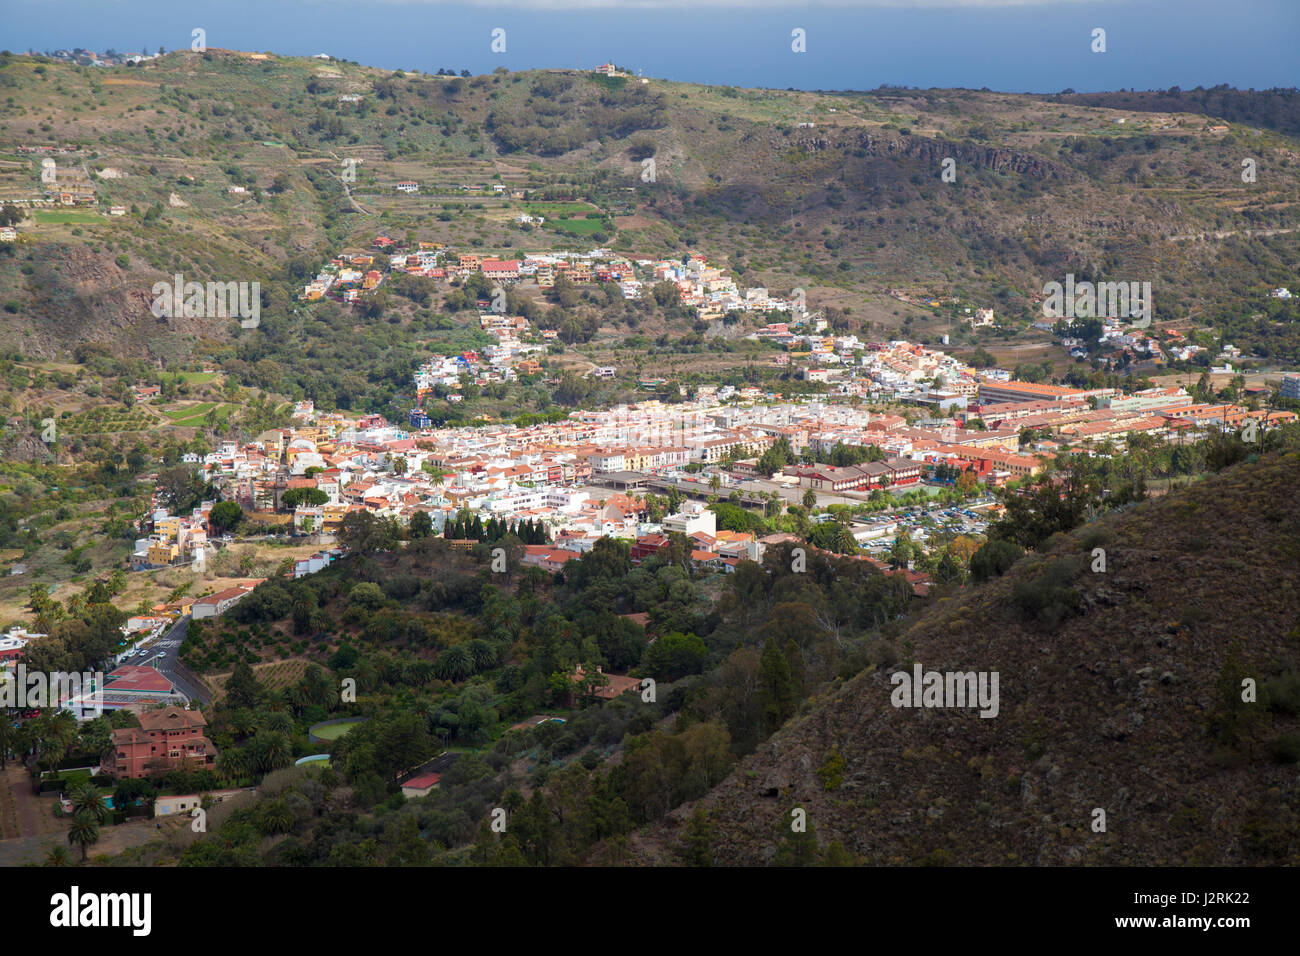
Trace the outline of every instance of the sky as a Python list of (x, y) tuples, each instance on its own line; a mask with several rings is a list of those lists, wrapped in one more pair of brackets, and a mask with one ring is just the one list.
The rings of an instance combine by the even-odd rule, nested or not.
[[(194, 28), (204, 29), (208, 47), (307, 55), (322, 53), (382, 68), (427, 71), (448, 68), (482, 74), (502, 65), (512, 70), (549, 67), (590, 67), (609, 60), (656, 78), (751, 87), (847, 90), (881, 86), (952, 87), (1038, 93), (1231, 85), (1241, 89), (1300, 86), (1300, 0), (828, 0), (801, 2), (702, 0), (290, 0), (0, 0), (0, 48), (18, 51), (79, 47), (125, 51), (190, 48)], [(1096, 29), (1105, 30), (1105, 52), (1092, 51)], [(504, 52), (493, 52), (493, 30), (504, 30)], [(795, 29), (803, 31), (805, 52), (793, 51)]]

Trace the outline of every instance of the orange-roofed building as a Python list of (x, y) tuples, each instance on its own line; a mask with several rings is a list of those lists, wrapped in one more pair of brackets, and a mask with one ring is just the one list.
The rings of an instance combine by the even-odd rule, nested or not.
[(200, 769), (214, 765), (217, 750), (205, 735), (206, 721), (200, 711), (188, 711), (172, 705), (162, 710), (144, 712), (139, 715), (140, 727), (113, 730), (114, 774), (120, 778), (141, 778), (179, 768)]

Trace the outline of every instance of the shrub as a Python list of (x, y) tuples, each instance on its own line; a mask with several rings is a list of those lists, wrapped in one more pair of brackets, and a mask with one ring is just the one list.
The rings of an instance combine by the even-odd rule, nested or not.
[(1300, 714), (1300, 674), (1295, 671), (1287, 671), (1279, 676), (1265, 681), (1262, 688), (1262, 699), (1267, 709), (1273, 712), (1291, 715)]
[(999, 539), (994, 539), (987, 542), (973, 553), (970, 562), (970, 573), (973, 581), (980, 582), (1001, 576), (1024, 554), (1024, 549), (1013, 542)]
[(838, 789), (842, 785), (846, 761), (837, 749), (832, 749), (825, 762), (817, 769), (817, 774), (825, 790), (830, 791)]
[(1288, 733), (1280, 736), (1269, 743), (1269, 754), (1275, 762), (1283, 764), (1292, 764), (1300, 762), (1300, 733)]
[(1074, 555), (1051, 562), (1033, 579), (1015, 581), (1012, 592), (1012, 603), (1019, 611), (1023, 620), (1037, 620), (1052, 629), (1068, 618), (1080, 613), (1082, 609), (1079, 592), (1072, 584), (1088, 562)]

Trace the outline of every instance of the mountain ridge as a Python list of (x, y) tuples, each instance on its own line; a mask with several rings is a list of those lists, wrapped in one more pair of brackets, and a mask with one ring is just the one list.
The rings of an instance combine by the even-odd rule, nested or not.
[[(976, 710), (900, 709), (891, 706), (887, 669), (870, 669), (832, 691), (761, 746), (704, 799), (681, 807), (636, 839), (636, 852), (669, 863), (698, 806), (707, 814), (716, 864), (759, 865), (779, 860), (793, 809), (802, 807), (823, 849), (836, 841), (858, 862), (895, 865), (1164, 865), (1293, 864), (1300, 860), (1300, 803), (1295, 794), (1296, 676), (1300, 655), (1300, 504), (1291, 487), (1300, 454), (1293, 450), (1238, 467), (1157, 500), (1109, 515), (1056, 539), (983, 588), (942, 600), (899, 638), (897, 668), (1000, 672), (1000, 715), (984, 720)], [(1255, 679), (1260, 699), (1253, 704), (1237, 702), (1243, 678)], [(1108, 570), (1093, 574), (1093, 547), (1104, 549)], [(1096, 809), (1106, 811), (1106, 832), (1093, 831)], [(1042, 612), (1062, 618), (1056, 631), (1042, 624)]]

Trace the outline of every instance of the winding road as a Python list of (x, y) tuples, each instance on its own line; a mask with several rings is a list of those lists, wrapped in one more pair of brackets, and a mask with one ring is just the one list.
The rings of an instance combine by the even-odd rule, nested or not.
[(149, 645), (148, 651), (140, 661), (130, 662), (154, 667), (171, 681), (179, 691), (192, 700), (204, 705), (211, 703), (211, 694), (205, 689), (191, 682), (177, 672), (179, 651), (187, 633), (190, 616), (184, 616), (156, 641)]

